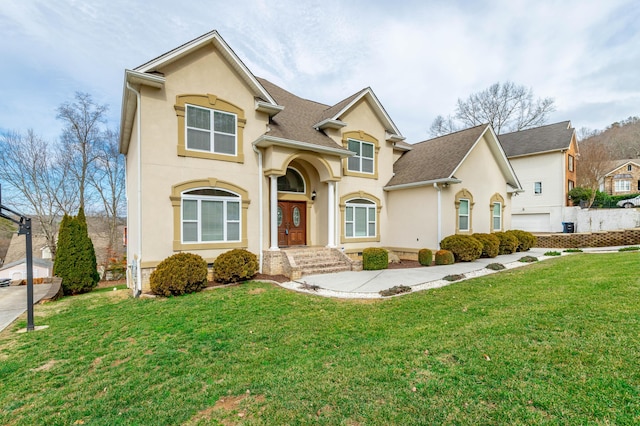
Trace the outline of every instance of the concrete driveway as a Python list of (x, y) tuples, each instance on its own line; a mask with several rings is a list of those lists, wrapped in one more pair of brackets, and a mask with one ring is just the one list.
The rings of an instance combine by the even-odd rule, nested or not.
[[(0, 288), (0, 332), (7, 327), (26, 311), (27, 307), (27, 285), (21, 286), (12, 286)], [(34, 286), (34, 304), (38, 303), (48, 292), (53, 284), (39, 284)]]

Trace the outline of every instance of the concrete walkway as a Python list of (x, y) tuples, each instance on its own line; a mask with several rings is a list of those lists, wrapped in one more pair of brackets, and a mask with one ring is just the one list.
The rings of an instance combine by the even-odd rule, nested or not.
[[(12, 286), (0, 288), (0, 332), (7, 327), (26, 311), (27, 307), (27, 285), (21, 286)], [(50, 290), (52, 284), (38, 284), (33, 286), (34, 290), (34, 305), (38, 303)]]
[[(279, 284), (288, 289), (329, 297), (348, 298), (381, 298), (379, 291), (402, 285), (411, 287), (413, 291), (442, 287), (453, 283), (443, 279), (446, 275), (464, 274), (466, 279), (498, 272), (485, 268), (490, 263), (501, 263), (506, 269), (510, 269), (524, 266), (529, 264), (518, 260), (525, 256), (534, 256), (540, 261), (558, 256), (543, 256), (547, 251), (557, 251), (570, 256), (561, 249), (539, 248), (533, 248), (527, 252), (520, 252), (489, 259), (483, 258), (470, 262), (464, 262), (447, 265), (400, 269), (389, 269), (373, 271), (351, 271), (327, 274), (304, 276), (298, 280)], [(619, 247), (583, 249), (584, 252), (598, 252), (617, 251)]]

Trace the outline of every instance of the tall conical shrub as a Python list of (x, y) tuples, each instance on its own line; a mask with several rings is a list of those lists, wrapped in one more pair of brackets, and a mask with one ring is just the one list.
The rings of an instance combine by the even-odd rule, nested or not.
[(62, 279), (62, 287), (65, 295), (82, 293), (90, 291), (96, 286), (99, 280), (95, 251), (91, 240), (88, 235), (86, 220), (83, 209), (81, 207), (77, 217), (64, 217), (59, 231), (57, 251), (54, 266), (54, 274)]

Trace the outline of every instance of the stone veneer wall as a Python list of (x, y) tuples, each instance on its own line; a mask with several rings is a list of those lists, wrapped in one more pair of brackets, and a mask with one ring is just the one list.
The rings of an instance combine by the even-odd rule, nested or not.
[(640, 245), (640, 228), (623, 230), (583, 233), (541, 234), (536, 234), (537, 240), (536, 247), (547, 248), (574, 248), (597, 247)]

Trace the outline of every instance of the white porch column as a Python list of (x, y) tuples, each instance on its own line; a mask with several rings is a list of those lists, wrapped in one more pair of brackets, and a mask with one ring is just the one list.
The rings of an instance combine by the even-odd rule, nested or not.
[(327, 200), (328, 212), (327, 216), (328, 218), (328, 242), (327, 247), (336, 248), (335, 239), (336, 232), (335, 231), (336, 213), (335, 209), (336, 205), (335, 200), (335, 182), (329, 180), (328, 185), (328, 202)]
[(279, 250), (278, 243), (277, 207), (277, 184), (278, 176), (272, 175), (270, 177), (270, 216), (269, 220), (270, 226), (270, 250)]

